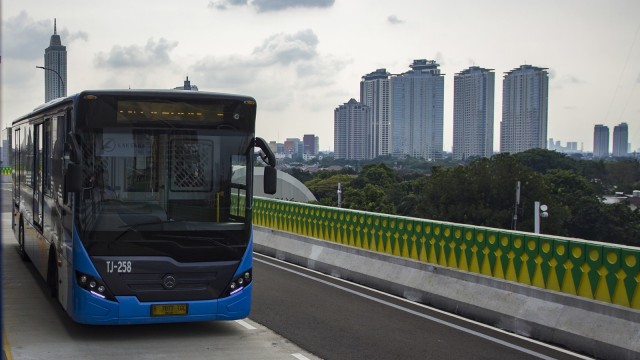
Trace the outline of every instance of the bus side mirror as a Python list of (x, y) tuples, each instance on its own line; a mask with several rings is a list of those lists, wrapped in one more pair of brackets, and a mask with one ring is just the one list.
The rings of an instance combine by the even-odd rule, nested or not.
[(74, 164), (69, 164), (67, 168), (67, 172), (65, 178), (65, 182), (66, 188), (68, 192), (73, 192), (78, 193), (82, 191), (83, 185), (83, 174), (81, 166)]
[(275, 167), (269, 166), (264, 167), (264, 193), (271, 195), (275, 194), (277, 190), (277, 171)]

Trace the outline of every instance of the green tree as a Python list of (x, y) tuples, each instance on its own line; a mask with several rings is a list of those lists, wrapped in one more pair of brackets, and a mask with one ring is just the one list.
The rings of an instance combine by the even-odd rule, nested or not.
[(329, 206), (337, 206), (337, 193), (338, 183), (340, 183), (342, 187), (349, 187), (350, 183), (356, 179), (355, 175), (342, 174), (336, 173), (325, 172), (324, 176), (320, 175), (306, 182), (305, 184), (318, 200), (318, 204)]
[(379, 186), (372, 184), (367, 184), (362, 188), (348, 187), (344, 190), (343, 207), (351, 209), (381, 213), (391, 214), (395, 214), (395, 210), (393, 204), (388, 201), (385, 189)]
[(526, 166), (539, 173), (545, 173), (550, 170), (556, 169), (571, 170), (576, 170), (578, 165), (576, 160), (569, 157), (565, 154), (550, 150), (536, 148), (521, 152), (513, 155), (518, 162)]

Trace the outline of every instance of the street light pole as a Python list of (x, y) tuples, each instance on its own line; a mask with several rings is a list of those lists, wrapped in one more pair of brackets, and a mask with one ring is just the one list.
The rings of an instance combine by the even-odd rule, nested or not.
[(540, 233), (541, 221), (542, 218), (546, 218), (549, 216), (547, 210), (548, 210), (548, 206), (540, 203), (539, 201), (535, 201), (534, 204), (534, 233), (538, 234)]
[[(60, 81), (60, 85), (61, 83), (63, 88), (64, 88), (64, 82), (60, 74), (55, 70), (54, 69), (41, 66), (36, 66), (36, 68), (37, 68), (54, 72), (58, 77)], [(59, 86), (58, 88), (60, 97), (63, 97), (63, 93)]]

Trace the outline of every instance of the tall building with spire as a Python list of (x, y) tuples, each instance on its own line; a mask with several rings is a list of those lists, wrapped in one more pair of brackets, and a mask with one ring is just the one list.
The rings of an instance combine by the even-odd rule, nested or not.
[(198, 87), (196, 85), (192, 85), (188, 77), (189, 76), (187, 76), (183, 86), (173, 88), (176, 90), (185, 90), (198, 91)]
[(504, 74), (503, 87), (502, 117), (500, 139), (500, 152), (519, 153), (534, 148), (547, 148), (548, 96), (548, 73), (546, 68), (535, 67), (530, 65), (523, 65)]
[(67, 56), (66, 47), (62, 45), (60, 37), (57, 33), (57, 28), (56, 19), (54, 19), (54, 33), (51, 37), (49, 47), (45, 49), (44, 59), (45, 93), (45, 102), (48, 102), (54, 99), (67, 96)]

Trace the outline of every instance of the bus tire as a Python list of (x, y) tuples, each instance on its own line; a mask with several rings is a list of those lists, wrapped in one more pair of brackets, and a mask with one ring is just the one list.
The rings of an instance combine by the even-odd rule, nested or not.
[(20, 258), (24, 261), (27, 262), (29, 261), (29, 258), (26, 252), (25, 245), (25, 236), (24, 227), (22, 219), (21, 219), (19, 224), (18, 243), (18, 250)]
[(52, 245), (49, 251), (49, 255), (47, 277), (47, 284), (49, 291), (50, 296), (53, 298), (58, 298), (58, 291), (59, 287), (58, 280), (58, 273), (57, 258), (55, 249)]

